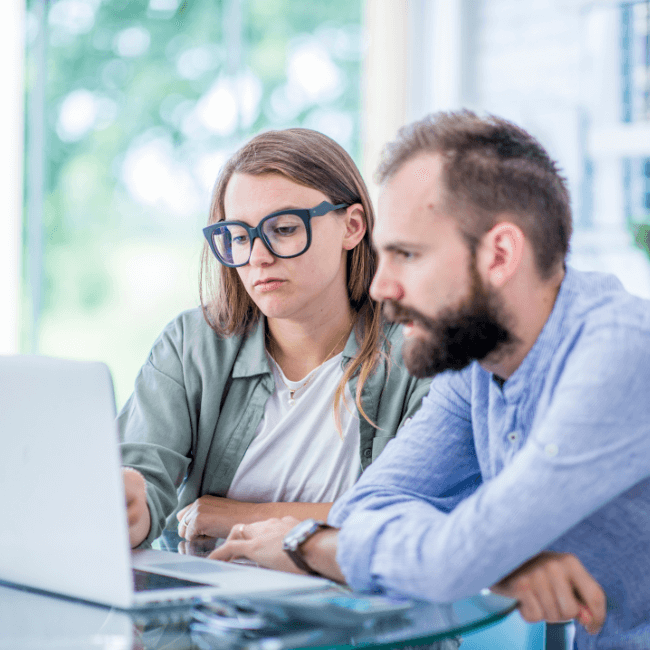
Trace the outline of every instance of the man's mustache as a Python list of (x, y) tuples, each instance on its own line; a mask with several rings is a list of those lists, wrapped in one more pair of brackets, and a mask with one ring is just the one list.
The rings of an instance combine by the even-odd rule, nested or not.
[(393, 300), (389, 299), (382, 302), (383, 311), (387, 320), (398, 323), (419, 322), (425, 325), (429, 325), (431, 321), (428, 317), (413, 308), (405, 307)]

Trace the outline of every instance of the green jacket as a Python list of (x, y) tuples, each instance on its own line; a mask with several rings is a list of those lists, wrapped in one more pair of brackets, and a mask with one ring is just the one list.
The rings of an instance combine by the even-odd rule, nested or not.
[[(146, 544), (161, 535), (166, 520), (169, 528), (177, 530), (176, 512), (203, 495), (226, 496), (230, 484), (263, 416), (266, 402), (274, 390), (274, 381), (265, 352), (264, 329), (261, 321), (248, 337), (221, 338), (206, 323), (199, 308), (183, 312), (167, 326), (154, 344), (149, 357), (136, 379), (134, 391), (118, 416), (123, 464), (141, 471), (147, 482), (147, 497), (153, 523)], [(386, 327), (386, 336), (391, 344), (390, 373), (386, 361), (381, 362), (365, 383), (361, 401), (367, 414), (378, 426), (378, 430), (360, 416), (360, 455), (362, 471), (377, 457), (404, 421), (419, 408), (422, 398), (428, 391), (430, 380), (419, 380), (410, 376), (401, 364), (401, 328), (394, 325)], [(343, 352), (343, 365), (357, 353), (356, 337), (351, 333)], [(349, 382), (350, 392), (355, 395), (357, 377)]]

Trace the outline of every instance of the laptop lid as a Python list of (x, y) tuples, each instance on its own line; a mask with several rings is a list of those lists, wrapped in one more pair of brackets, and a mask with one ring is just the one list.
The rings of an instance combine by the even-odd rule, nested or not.
[[(329, 582), (309, 577), (155, 551), (136, 553), (139, 572), (134, 580), (126, 519), (112, 383), (108, 368), (103, 363), (71, 361), (40, 356), (0, 356), (0, 495), (0, 516), (4, 524), (0, 529), (0, 580), (81, 599), (126, 608), (160, 602), (274, 591), (320, 588)], [(151, 579), (150, 573), (158, 573), (167, 579)]]

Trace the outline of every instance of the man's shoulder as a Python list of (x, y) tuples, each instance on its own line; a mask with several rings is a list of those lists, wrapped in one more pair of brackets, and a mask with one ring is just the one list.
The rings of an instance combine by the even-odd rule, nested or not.
[(605, 328), (626, 331), (650, 331), (650, 301), (629, 293), (614, 275), (592, 272), (582, 272), (571, 270), (571, 286), (567, 302), (566, 321), (573, 328), (578, 327), (584, 331)]

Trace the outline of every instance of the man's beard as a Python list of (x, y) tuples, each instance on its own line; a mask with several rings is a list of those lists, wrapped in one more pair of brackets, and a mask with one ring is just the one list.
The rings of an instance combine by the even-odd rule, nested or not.
[(403, 343), (402, 354), (406, 367), (410, 374), (418, 378), (434, 376), (446, 370), (461, 370), (475, 360), (482, 360), (491, 355), (494, 359), (518, 341), (506, 326), (507, 317), (498, 296), (484, 287), (476, 267), (475, 260), (470, 261), (470, 295), (458, 305), (445, 309), (433, 320), (414, 309), (403, 307), (396, 301), (388, 300), (384, 302), (384, 312), (389, 321), (404, 322), (414, 321), (426, 332), (423, 338), (414, 335)]

